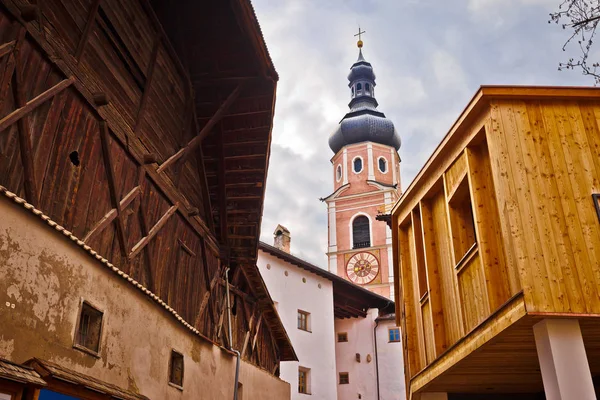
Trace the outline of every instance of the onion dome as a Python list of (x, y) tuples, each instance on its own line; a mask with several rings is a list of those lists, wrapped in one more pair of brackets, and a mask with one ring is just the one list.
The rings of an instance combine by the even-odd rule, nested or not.
[(401, 144), (400, 137), (393, 124), (383, 113), (377, 110), (378, 104), (374, 95), (375, 75), (371, 64), (364, 59), (362, 52), (362, 41), (358, 41), (359, 55), (357, 61), (352, 65), (348, 78), (351, 91), (351, 100), (349, 104), (350, 112), (345, 115), (334, 132), (329, 136), (329, 145), (333, 152), (337, 153), (342, 147), (351, 144), (368, 141), (391, 146), (398, 150)]

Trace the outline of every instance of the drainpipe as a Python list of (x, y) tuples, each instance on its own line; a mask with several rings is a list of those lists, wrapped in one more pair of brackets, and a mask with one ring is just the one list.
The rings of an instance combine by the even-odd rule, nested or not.
[(376, 323), (374, 329), (374, 340), (375, 348), (374, 352), (375, 356), (376, 375), (377, 391), (377, 399), (380, 400), (380, 388), (379, 377), (378, 362), (377, 341), (377, 329), (379, 322), (376, 318)]
[(225, 271), (226, 295), (227, 298), (228, 322), (229, 344), (230, 350), (236, 354), (236, 367), (234, 387), (234, 391), (233, 400), (238, 400), (238, 389), (239, 375), (240, 363), (241, 355), (239, 351), (233, 348), (232, 337), (231, 312), (228, 273), (230, 269), (228, 266)]

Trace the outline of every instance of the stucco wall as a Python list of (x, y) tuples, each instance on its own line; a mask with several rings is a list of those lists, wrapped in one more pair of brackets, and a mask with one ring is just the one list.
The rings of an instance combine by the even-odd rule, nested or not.
[[(235, 359), (230, 353), (195, 335), (130, 283), (121, 278), (63, 235), (57, 232), (27, 210), (4, 197), (0, 197), (0, 328), (0, 356), (16, 362), (22, 362), (34, 357), (50, 360), (76, 371), (145, 395), (153, 399), (226, 399), (232, 397), (235, 368)], [(105, 312), (99, 359), (73, 348), (73, 340), (81, 299), (85, 299)], [(244, 399), (290, 399), (290, 385), (243, 361), (240, 381), (244, 386)], [(183, 392), (168, 385), (168, 367), (171, 348), (183, 353), (185, 366)]]
[[(285, 262), (262, 251), (259, 251), (258, 266), (272, 298), (276, 301), (279, 314), (299, 358), (299, 362), (282, 362), (280, 377), (291, 384), (292, 399), (307, 399), (306, 395), (298, 393), (298, 366), (310, 368), (311, 393), (310, 400), (322, 399), (327, 400), (336, 399), (336, 385), (334, 331), (333, 298), (333, 290), (331, 281)], [(297, 313), (298, 309), (309, 312), (311, 321), (310, 332), (299, 330), (297, 326)]]
[[(346, 332), (348, 335), (348, 342), (336, 343), (336, 363), (337, 373), (346, 372), (349, 374), (349, 384), (338, 385), (338, 400), (345, 400), (358, 399), (360, 394), (362, 400), (377, 400), (375, 360), (374, 353), (374, 322), (378, 313), (378, 309), (370, 309), (366, 318), (335, 319), (335, 326), (336, 333)], [(360, 362), (356, 362), (356, 353), (360, 353)], [(370, 354), (370, 363), (367, 359)]]
[(402, 342), (390, 342), (388, 333), (389, 329), (397, 327), (394, 320), (386, 320), (379, 322), (376, 332), (377, 337), (378, 357), (380, 388), (380, 400), (402, 400), (406, 398), (404, 373), (404, 366), (402, 350)]
[[(336, 333), (346, 332), (348, 336), (348, 342), (336, 343), (336, 353), (337, 373), (344, 372), (349, 372), (349, 384), (338, 385), (338, 400), (358, 399), (360, 394), (360, 400), (377, 400), (377, 385), (374, 331), (378, 314), (378, 309), (370, 309), (366, 318), (336, 319), (335, 324)], [(380, 400), (405, 400), (404, 379), (404, 374), (401, 342), (390, 344), (388, 336), (388, 329), (395, 326), (395, 321), (379, 321), (376, 328), (377, 342), (377, 362), (379, 373), (379, 382)], [(360, 363), (356, 359), (356, 353), (360, 353)], [(370, 354), (371, 362), (367, 361)]]

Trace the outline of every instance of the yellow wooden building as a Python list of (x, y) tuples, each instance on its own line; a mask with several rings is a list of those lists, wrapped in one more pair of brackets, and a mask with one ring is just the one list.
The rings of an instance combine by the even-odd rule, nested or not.
[(580, 400), (596, 399), (594, 383), (600, 375), (600, 219), (600, 89), (563, 87), (515, 87), (483, 86), (479, 90), (394, 207), (392, 213), (395, 289), (401, 299), (396, 302), (398, 323), (403, 329), (408, 399), (499, 399), (510, 398)]

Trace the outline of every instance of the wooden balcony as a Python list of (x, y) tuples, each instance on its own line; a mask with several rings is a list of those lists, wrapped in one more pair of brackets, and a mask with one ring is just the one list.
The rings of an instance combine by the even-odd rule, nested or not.
[(600, 88), (514, 87), (482, 87), (477, 93), (393, 209), (394, 260), (395, 290), (403, 300), (396, 302), (398, 323), (403, 327), (407, 388), (409, 396), (426, 391), (465, 393), (538, 393), (544, 391), (531, 327), (542, 318), (579, 318), (593, 377), (600, 373), (600, 353), (600, 206), (597, 195), (600, 191)]

